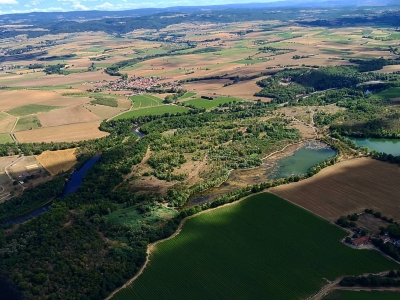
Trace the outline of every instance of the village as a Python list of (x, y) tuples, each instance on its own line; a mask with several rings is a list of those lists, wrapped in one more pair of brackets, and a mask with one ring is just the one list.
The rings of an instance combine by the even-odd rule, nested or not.
[(178, 81), (166, 82), (161, 83), (160, 81), (165, 80), (165, 78), (157, 77), (140, 77), (132, 76), (134, 77), (124, 79), (120, 79), (113, 81), (105, 80), (93, 82), (89, 82), (86, 84), (94, 84), (96, 90), (118, 91), (133, 90), (148, 91), (152, 89), (158, 89), (173, 88), (178, 86)]

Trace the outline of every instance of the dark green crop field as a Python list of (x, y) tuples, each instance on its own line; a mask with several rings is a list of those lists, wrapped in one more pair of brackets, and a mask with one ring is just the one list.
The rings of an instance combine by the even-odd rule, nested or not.
[(171, 299), (175, 300), (184, 299), (275, 299), (304, 299), (316, 292), (327, 283), (325, 279), (332, 280), (342, 275), (369, 273), (398, 268), (397, 264), (385, 258), (377, 252), (368, 250), (354, 250), (339, 242), (346, 234), (343, 230), (316, 216), (272, 194), (264, 193), (249, 198), (237, 204), (206, 212), (188, 220), (179, 235), (156, 246), (150, 257), (150, 263), (139, 278), (129, 287), (119, 292), (113, 299)]
[(337, 290), (325, 296), (324, 300), (396, 300), (400, 299), (400, 293), (384, 291), (351, 291), (341, 290)]

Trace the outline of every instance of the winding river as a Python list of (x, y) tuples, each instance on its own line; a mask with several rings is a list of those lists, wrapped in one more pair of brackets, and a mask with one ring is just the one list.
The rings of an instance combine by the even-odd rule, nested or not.
[[(74, 171), (71, 176), (69, 180), (66, 182), (65, 186), (61, 195), (61, 199), (67, 196), (68, 194), (77, 192), (77, 191), (82, 183), (84, 176), (87, 172), (101, 157), (101, 153), (97, 153), (85, 162), (80, 169)], [(39, 215), (49, 210), (52, 204), (48, 204), (44, 206), (19, 217), (3, 223), (3, 224), (7, 225), (15, 223), (19, 223), (24, 221), (28, 219)], [(132, 128), (132, 133), (137, 135), (139, 138), (139, 140), (146, 135), (139, 131), (140, 125), (138, 125)]]

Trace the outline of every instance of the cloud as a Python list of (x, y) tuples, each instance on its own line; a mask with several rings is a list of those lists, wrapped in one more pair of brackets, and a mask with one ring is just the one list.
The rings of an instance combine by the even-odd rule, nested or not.
[(5, 4), (14, 5), (19, 3), (15, 0), (0, 0), (0, 6), (1, 4)]
[(98, 5), (94, 8), (99, 9), (110, 9), (115, 8), (115, 6), (108, 2), (106, 2), (100, 5)]
[(73, 8), (79, 10), (89, 10), (89, 8), (88, 8), (84, 5), (79, 2), (74, 2), (73, 4)]

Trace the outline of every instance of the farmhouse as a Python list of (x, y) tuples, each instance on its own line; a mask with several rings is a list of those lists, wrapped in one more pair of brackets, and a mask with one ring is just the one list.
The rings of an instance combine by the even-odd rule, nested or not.
[(363, 237), (357, 238), (352, 240), (352, 245), (357, 246), (363, 245), (368, 243), (369, 241), (369, 236), (365, 236)]

